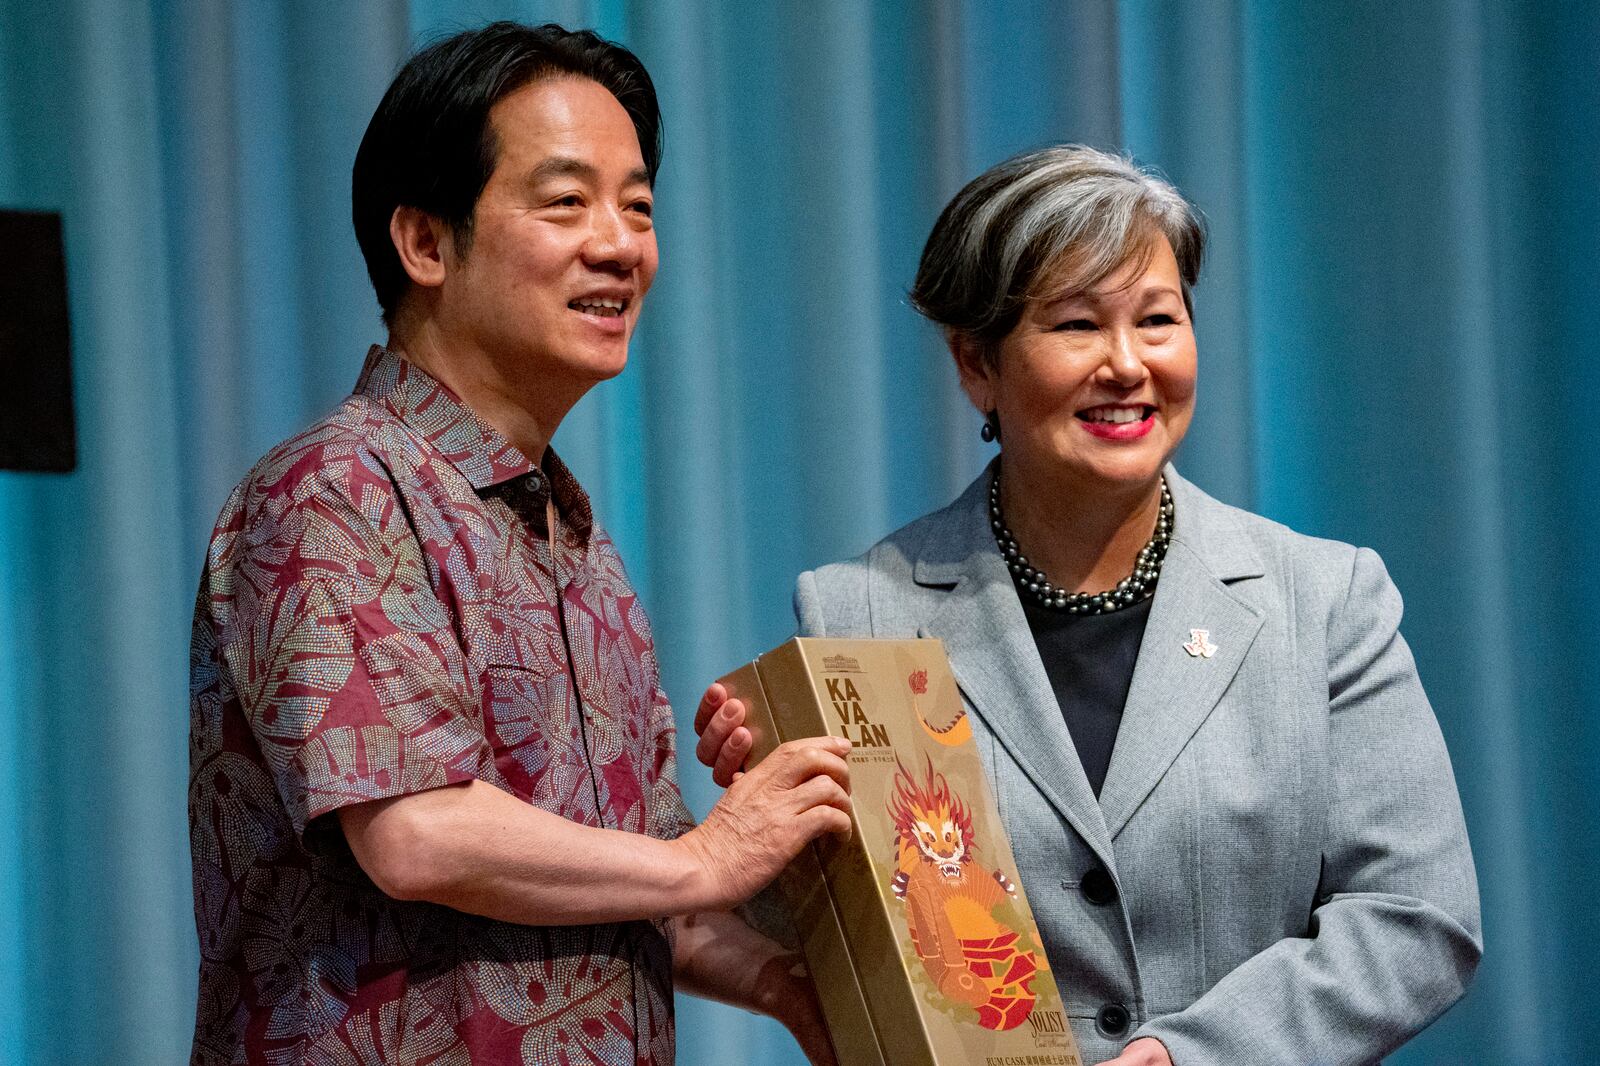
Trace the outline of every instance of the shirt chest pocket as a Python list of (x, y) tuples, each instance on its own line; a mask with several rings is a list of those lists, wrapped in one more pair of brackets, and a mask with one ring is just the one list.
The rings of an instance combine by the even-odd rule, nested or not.
[(494, 750), (496, 764), (512, 789), (537, 806), (589, 824), (597, 824), (592, 770), (569, 672), (564, 668), (536, 668), (520, 663), (490, 663), (484, 668), (482, 702), (486, 734)]
[(492, 662), (485, 666), (481, 691), (482, 709), (487, 733), (497, 752), (514, 750), (536, 741), (547, 742), (571, 724), (574, 728), (570, 677), (564, 669), (542, 669), (518, 663)]

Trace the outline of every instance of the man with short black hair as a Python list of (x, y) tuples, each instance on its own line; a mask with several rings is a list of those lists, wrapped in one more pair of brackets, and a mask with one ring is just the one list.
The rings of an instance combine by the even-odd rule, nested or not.
[(740, 780), (696, 828), (677, 792), (672, 714), (660, 686), (649, 623), (585, 493), (547, 445), (562, 417), (593, 384), (618, 374), (658, 261), (650, 209), (660, 144), (654, 88), (635, 56), (592, 34), (500, 23), (434, 44), (407, 63), (378, 107), (353, 171), (355, 225), (390, 333), (369, 354), (355, 392), (337, 411), (269, 453), (228, 498), (211, 542), (193, 630), (190, 817), (202, 972), (193, 1062), (659, 1064), (673, 1061), (672, 984), (780, 1017), (817, 1061), (831, 1061), (809, 984), (782, 950), (730, 914), (820, 833), (849, 831), (845, 743), (828, 737), (790, 744)]

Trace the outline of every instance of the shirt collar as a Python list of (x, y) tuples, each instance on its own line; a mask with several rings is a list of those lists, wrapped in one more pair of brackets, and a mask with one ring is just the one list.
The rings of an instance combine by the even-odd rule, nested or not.
[(416, 365), (380, 345), (371, 346), (354, 391), (381, 404), (448, 461), (479, 493), (519, 478), (541, 499), (549, 486), (562, 515), (580, 537), (587, 541), (593, 520), (590, 501), (585, 491), (552, 449), (547, 448), (543, 463), (537, 465), (442, 383)]

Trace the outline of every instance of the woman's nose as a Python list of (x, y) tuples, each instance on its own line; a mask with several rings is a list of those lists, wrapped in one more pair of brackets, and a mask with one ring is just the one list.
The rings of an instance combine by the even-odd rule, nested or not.
[(1143, 380), (1146, 370), (1139, 348), (1139, 338), (1134, 330), (1113, 330), (1110, 335), (1110, 346), (1104, 367), (1109, 379), (1123, 386), (1137, 385)]

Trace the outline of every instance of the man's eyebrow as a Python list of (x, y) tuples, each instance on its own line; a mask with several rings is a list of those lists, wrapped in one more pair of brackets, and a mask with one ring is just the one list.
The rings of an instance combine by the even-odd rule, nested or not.
[(528, 180), (533, 185), (550, 179), (564, 177), (575, 177), (592, 182), (598, 175), (594, 167), (580, 160), (568, 157), (551, 157), (542, 161), (530, 172)]
[[(591, 183), (598, 183), (599, 172), (591, 165), (581, 160), (569, 157), (551, 157), (540, 162), (529, 174), (528, 183), (535, 185), (557, 178), (572, 177)], [(628, 186), (642, 184), (647, 186), (651, 184), (649, 172), (645, 167), (639, 167), (629, 172), (623, 183)]]

